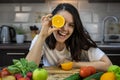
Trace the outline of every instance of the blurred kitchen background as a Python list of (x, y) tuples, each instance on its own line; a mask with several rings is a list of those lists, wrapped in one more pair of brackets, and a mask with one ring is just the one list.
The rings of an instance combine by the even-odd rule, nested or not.
[[(32, 39), (31, 35), (30, 26), (37, 26), (40, 30), (41, 25), (40, 24), (40, 20), (41, 16), (45, 15), (51, 12), (51, 11), (58, 3), (67, 2), (73, 4), (78, 10), (82, 21), (85, 28), (87, 29), (91, 36), (95, 41), (99, 41), (103, 40), (103, 36), (107, 37), (106, 38), (105, 40), (112, 41), (120, 41), (120, 28), (119, 23), (120, 13), (119, 6), (120, 8), (120, 3), (118, 2), (101, 2), (98, 0), (95, 1), (99, 1), (97, 2), (94, 1), (96, 0), (39, 0), (42, 1), (38, 3), (34, 3), (34, 0), (33, 1), (33, 3), (31, 3), (32, 1), (28, 3), (23, 3), (25, 2), (19, 3), (14, 3), (15, 1), (17, 2), (17, 0), (13, 1), (13, 3), (2, 3), (0, 5), (0, 26), (4, 25), (8, 25), (14, 27), (22, 27), (25, 32), (25, 37), (26, 35), (25, 41), (31, 41)], [(118, 19), (118, 23), (116, 25), (114, 18), (108, 18), (105, 22), (105, 28), (103, 25), (103, 21), (105, 17), (109, 17), (107, 16), (113, 16), (117, 18)], [(4, 0), (3, 0), (4, 2), (6, 1)], [(102, 34), (104, 33), (105, 35)], [(111, 37), (112, 34), (112, 39)], [(104, 29), (106, 30), (103, 30)]]
[[(82, 21), (84, 26), (88, 31), (93, 40), (100, 44), (111, 43), (117, 43), (117, 46), (116, 45), (111, 46), (105, 45), (107, 46), (98, 46), (107, 53), (110, 53), (107, 51), (112, 50), (117, 53), (113, 54), (111, 53), (107, 55), (114, 56), (115, 56), (113, 62), (115, 62), (114, 60), (118, 58), (119, 60), (120, 54), (116, 52), (120, 52), (120, 46), (118, 46), (118, 45), (120, 42), (120, 8), (120, 1), (118, 0), (38, 0), (40, 1), (34, 0), (24, 0), (21, 3), (22, 0), (11, 0), (11, 3), (10, 0), (0, 0), (0, 27), (5, 26), (10, 26), (16, 29), (16, 27), (19, 28), (23, 29), (25, 37), (24, 44), (22, 44), (15, 48), (12, 46), (16, 46), (18, 44), (12, 44), (11, 42), (11, 45), (7, 46), (5, 44), (1, 44), (0, 47), (1, 53), (8, 53), (8, 55), (12, 55), (12, 59), (17, 57), (13, 57), (14, 54), (12, 53), (20, 53), (16, 55), (21, 55), (22, 52), (23, 55), (25, 55), (23, 53), (27, 53), (29, 48), (30, 44), (26, 44), (26, 42), (31, 42), (31, 41), (35, 35), (35, 34), (39, 33), (39, 31), (41, 27), (40, 20), (41, 16), (45, 15), (51, 12), (57, 4), (66, 2), (69, 3), (73, 4), (78, 10)], [(0, 57), (1, 61), (4, 60), (2, 54), (2, 57)], [(118, 61), (117, 59), (117, 64), (120, 64), (120, 60)], [(15, 40), (16, 40), (14, 36), (13, 42)], [(7, 65), (5, 64), (1, 62), (2, 64)], [(2, 40), (2, 39), (0, 40), (1, 42)], [(10, 57), (11, 56), (7, 57), (10, 58)], [(13, 50), (12, 52), (10, 51)], [(27, 47), (25, 46), (27, 45)], [(23, 57), (22, 55), (21, 57)]]

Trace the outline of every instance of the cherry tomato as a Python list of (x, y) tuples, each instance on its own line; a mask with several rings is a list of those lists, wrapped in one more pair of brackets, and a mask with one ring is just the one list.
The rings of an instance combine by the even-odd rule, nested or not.
[(86, 67), (91, 71), (91, 75), (92, 74), (96, 73), (96, 71), (95, 67), (91, 66)]
[(7, 71), (9, 70), (5, 67), (1, 70), (3, 71)]
[(1, 77), (1, 70), (0, 72), (0, 79)]
[(26, 77), (22, 77), (17, 80), (30, 80), (30, 78)]
[(26, 78), (22, 77), (17, 80), (26, 80)]
[(89, 76), (90, 74), (91, 76), (91, 71), (86, 67), (81, 67), (80, 70), (80, 76), (84, 78)]
[(3, 68), (1, 71), (0, 76), (1, 74), (1, 78), (2, 77), (9, 75), (10, 75), (10, 73), (7, 68)]
[(6, 75), (10, 75), (11, 74), (7, 71), (1, 71), (1, 77), (8, 76)]

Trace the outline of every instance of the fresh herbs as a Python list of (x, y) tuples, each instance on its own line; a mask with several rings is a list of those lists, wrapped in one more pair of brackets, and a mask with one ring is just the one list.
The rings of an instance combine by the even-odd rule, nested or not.
[(37, 68), (38, 68), (37, 64), (34, 63), (36, 62), (29, 62), (24, 58), (19, 59), (21, 60), (13, 59), (13, 65), (8, 66), (8, 68), (9, 72), (13, 74), (20, 73), (25, 77), (27, 73), (28, 72), (32, 72)]

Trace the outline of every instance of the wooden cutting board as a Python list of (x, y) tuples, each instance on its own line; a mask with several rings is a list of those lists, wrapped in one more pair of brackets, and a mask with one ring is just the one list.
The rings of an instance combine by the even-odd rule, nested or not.
[(79, 69), (74, 69), (74, 68), (71, 70), (65, 71), (67, 70), (63, 70), (59, 67), (52, 66), (50, 67), (44, 67), (48, 72), (50, 74), (72, 74), (77, 73), (81, 70)]

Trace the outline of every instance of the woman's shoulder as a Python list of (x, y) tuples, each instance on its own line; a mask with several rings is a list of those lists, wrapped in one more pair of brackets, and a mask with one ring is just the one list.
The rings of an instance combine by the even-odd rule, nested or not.
[(96, 47), (91, 47), (87, 50), (90, 51), (102, 51), (100, 48)]
[(98, 50), (100, 48), (95, 47), (91, 47), (87, 50), (82, 49), (82, 52), (86, 52)]

